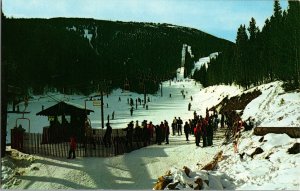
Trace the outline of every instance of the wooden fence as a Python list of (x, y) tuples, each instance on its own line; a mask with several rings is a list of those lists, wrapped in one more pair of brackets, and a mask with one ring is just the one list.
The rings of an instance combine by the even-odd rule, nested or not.
[[(102, 135), (94, 135), (92, 139), (85, 140), (77, 143), (77, 147), (75, 153), (76, 157), (108, 157), (120, 155), (130, 152), (155, 143), (155, 137), (151, 139), (151, 141), (147, 143), (135, 136), (131, 144), (127, 141), (126, 136), (121, 135), (121, 136), (114, 134), (111, 139), (111, 147), (105, 145)], [(54, 143), (43, 143), (43, 134), (39, 133), (23, 133), (23, 135), (17, 134), (12, 132), (12, 148), (14, 148), (28, 154), (35, 154), (39, 155), (48, 156), (62, 157), (67, 158), (69, 153), (69, 142), (65, 141)]]

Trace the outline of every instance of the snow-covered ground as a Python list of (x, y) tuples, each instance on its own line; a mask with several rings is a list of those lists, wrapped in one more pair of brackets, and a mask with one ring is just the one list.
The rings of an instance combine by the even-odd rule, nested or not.
[[(26, 163), (22, 168), (18, 168), (12, 164), (8, 157), (2, 158), (2, 173), (1, 178), (2, 188), (19, 189), (146, 189), (152, 189), (159, 176), (164, 175), (167, 170), (171, 170), (173, 179), (182, 182), (176, 186), (181, 189), (190, 189), (186, 183), (190, 183), (198, 177), (209, 180), (209, 184), (203, 187), (207, 189), (289, 189), (300, 190), (299, 180), (300, 170), (300, 154), (291, 155), (286, 152), (299, 139), (293, 139), (284, 134), (280, 135), (269, 134), (264, 137), (264, 141), (260, 142), (261, 136), (255, 136), (248, 132), (243, 132), (239, 146), (239, 153), (246, 153), (242, 160), (238, 154), (233, 152), (232, 145), (222, 145), (222, 139), (214, 140), (214, 146), (204, 148), (195, 146), (194, 137), (189, 138), (192, 141), (186, 142), (184, 136), (170, 136), (170, 145), (154, 145), (131, 152), (121, 156), (105, 158), (87, 157), (79, 157), (74, 160), (68, 160), (63, 158), (32, 156), (22, 154), (18, 159)], [(205, 115), (205, 109), (217, 105), (226, 95), (230, 97), (242, 94), (243, 90), (235, 86), (229, 86), (221, 85), (204, 88), (193, 80), (184, 79), (179, 75), (180, 82), (163, 82), (163, 97), (160, 96), (160, 91), (155, 95), (150, 95), (149, 111), (139, 105), (131, 118), (126, 98), (143, 98), (143, 95), (129, 92), (123, 93), (119, 90), (115, 90), (103, 100), (109, 107), (105, 109), (105, 116), (110, 115), (114, 110), (116, 119), (111, 121), (113, 128), (125, 128), (128, 122), (137, 120), (141, 121), (145, 119), (157, 124), (164, 120), (170, 121), (175, 117), (180, 117), (185, 121), (192, 118), (194, 110), (201, 115)], [(262, 90), (262, 94), (247, 105), (242, 118), (246, 119), (250, 116), (254, 117), (262, 126), (277, 126), (300, 127), (300, 98), (299, 93), (285, 93), (281, 87), (281, 82), (274, 82), (257, 87)], [(27, 110), (32, 113), (24, 116), (31, 119), (30, 132), (41, 132), (43, 126), (49, 125), (46, 117), (36, 116), (37, 112), (41, 111), (42, 105), (46, 108), (57, 103), (46, 95), (39, 95), (30, 100)], [(218, 165), (216, 171), (199, 171), (199, 163), (201, 167), (209, 162), (219, 150), (223, 151), (224, 158)], [(90, 117), (94, 128), (101, 128), (100, 107), (94, 107), (90, 101), (87, 106), (95, 111)], [(65, 100), (84, 105), (84, 101), (87, 97), (79, 95), (66, 96), (57, 93), (52, 95), (58, 99)], [(13, 127), (18, 114), (9, 114), (8, 121), (8, 130)], [(190, 178), (185, 176), (182, 170), (183, 165), (189, 167), (192, 171)], [(262, 148), (264, 152), (253, 157), (248, 156), (258, 147)], [(190, 101), (192, 105), (192, 111), (188, 111), (187, 106)], [(186, 97), (184, 98), (180, 92), (184, 90)], [(23, 128), (28, 128), (24, 120)], [(207, 62), (206, 58), (200, 62)], [(29, 165), (28, 161), (35, 161)], [(21, 103), (20, 110), (24, 107)], [(121, 96), (121, 102), (117, 101)], [(17, 171), (18, 176), (14, 176)]]
[(259, 86), (246, 91), (247, 92), (251, 91), (255, 89), (259, 89), (262, 93), (259, 97), (255, 99), (250, 103), (247, 106), (244, 111), (242, 118), (245, 120), (251, 116), (255, 116), (257, 121), (259, 122), (258, 126), (267, 127), (300, 127), (300, 92), (292, 92), (288, 93), (284, 92), (283, 88), (281, 87), (283, 83), (277, 81), (275, 82)]

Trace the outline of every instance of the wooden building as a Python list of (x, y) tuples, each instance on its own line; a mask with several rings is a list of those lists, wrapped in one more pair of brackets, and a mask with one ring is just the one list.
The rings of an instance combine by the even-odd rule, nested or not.
[[(36, 115), (47, 116), (50, 123), (49, 127), (44, 127), (43, 132), (43, 138), (42, 143), (55, 143), (64, 142), (69, 140), (70, 136), (75, 136), (78, 142), (84, 141), (86, 137), (86, 131), (89, 113), (94, 111), (86, 108), (80, 105), (69, 102), (62, 101), (52, 106), (37, 113)], [(87, 128), (91, 128), (90, 126)]]

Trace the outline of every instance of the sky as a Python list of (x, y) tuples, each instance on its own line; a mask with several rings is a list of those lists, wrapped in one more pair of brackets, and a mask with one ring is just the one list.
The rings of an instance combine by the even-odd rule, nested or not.
[[(167, 23), (195, 28), (211, 34), (234, 42), (236, 37), (237, 28), (242, 24), (248, 25), (251, 17), (255, 18), (260, 29), (263, 25), (265, 20), (273, 14), (273, 0), (2, 0), (2, 10), (7, 17), (22, 18), (42, 18), (65, 17), (76, 17), (100, 19), (100, 20), (148, 22), (161, 23)], [(280, 1), (283, 9), (287, 9), (287, 1)]]

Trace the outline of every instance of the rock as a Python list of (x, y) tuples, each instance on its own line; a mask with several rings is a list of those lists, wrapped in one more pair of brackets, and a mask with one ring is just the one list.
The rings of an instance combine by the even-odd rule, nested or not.
[(223, 151), (219, 151), (213, 158), (213, 160), (209, 163), (204, 166), (201, 170), (212, 170), (214, 167), (215, 169), (215, 167), (219, 161), (221, 161), (223, 158), (222, 153), (223, 155)]
[(298, 154), (300, 151), (300, 143), (296, 143), (290, 148), (289, 148), (287, 152), (290, 154)]
[(32, 170), (39, 170), (39, 168), (35, 166), (30, 169)]
[(183, 169), (185, 173), (189, 178), (190, 176), (189, 175), (191, 171), (188, 167), (184, 166)]
[(272, 152), (271, 152), (264, 158), (268, 160), (269, 160), (271, 155), (274, 153)]
[(222, 160), (223, 158), (223, 151), (219, 151), (214, 157), (213, 159), (218, 161), (218, 162)]
[(172, 174), (171, 171), (172, 170), (168, 170), (165, 174), (166, 176), (170, 176)]
[(172, 180), (173, 179), (168, 179), (164, 176), (160, 176), (158, 179), (158, 180), (155, 185), (154, 184), (153, 190), (163, 190)]
[(264, 140), (264, 136), (262, 136), (259, 140), (259, 142), (263, 142)]
[(203, 186), (203, 180), (201, 178), (197, 178), (194, 182), (198, 185), (193, 189), (196, 190), (201, 190)]
[(209, 180), (204, 180), (204, 181), (208, 186), (209, 184)]
[(171, 183), (168, 184), (167, 187), (169, 190), (175, 190), (176, 186), (180, 183), (179, 182), (178, 180), (177, 182)]
[(240, 160), (243, 160), (243, 158), (245, 154), (245, 152), (241, 153), (243, 154), (239, 154), (240, 158)]
[(252, 159), (255, 155), (265, 152), (262, 150), (264, 149), (262, 149), (259, 147), (257, 147), (254, 152), (250, 155)]

